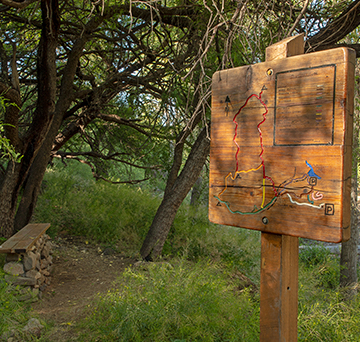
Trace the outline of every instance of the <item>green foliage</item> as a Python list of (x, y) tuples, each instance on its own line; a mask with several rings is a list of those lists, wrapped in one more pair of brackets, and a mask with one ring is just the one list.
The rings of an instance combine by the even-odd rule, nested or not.
[[(359, 297), (351, 301), (345, 301), (342, 291), (339, 287), (339, 279), (337, 275), (336, 286), (328, 286), (329, 277), (325, 272), (319, 272), (319, 267), (309, 268), (300, 267), (299, 280), (299, 302), (298, 317), (299, 341), (307, 341), (315, 342), (319, 341), (340, 342), (354, 342), (359, 340), (360, 332), (360, 304)], [(327, 267), (335, 267), (335, 260), (332, 266), (328, 265)], [(339, 260), (337, 260), (337, 270), (339, 267)]]
[(96, 182), (91, 176), (88, 167), (81, 164), (75, 164), (68, 168), (49, 169), (45, 177), (43, 193), (40, 197), (34, 219), (39, 222), (51, 222), (50, 234), (65, 231), (71, 234), (87, 236), (101, 242), (117, 242), (138, 251), (142, 240), (145, 236), (155, 214), (159, 201), (140, 188), (134, 188), (124, 185), (114, 185), (100, 181)]
[[(241, 273), (248, 277), (258, 288), (260, 281), (260, 232), (210, 224), (207, 218), (207, 208), (200, 206), (194, 209), (185, 204), (179, 210), (164, 250), (166, 262), (155, 264), (143, 264), (129, 268), (108, 293), (91, 304), (85, 320), (77, 326), (81, 335), (79, 341), (197, 341), (259, 341), (259, 294), (257, 290), (242, 290), (235, 275)], [(138, 250), (160, 201), (146, 191), (134, 186), (113, 186), (106, 183), (94, 181), (88, 168), (81, 164), (70, 165), (66, 168), (48, 169), (45, 185), (37, 212), (37, 220), (52, 222), (52, 229), (67, 230), (71, 233), (82, 234), (102, 242), (120, 246), (123, 251), (132, 253)], [(301, 250), (299, 272), (299, 315), (298, 319), (299, 341), (357, 341), (359, 336), (360, 306), (359, 299), (346, 303), (339, 287), (339, 260), (324, 247), (314, 245)]]
[(4, 275), (5, 275), (2, 269), (3, 262), (0, 262), (1, 267), (0, 268), (0, 336), (5, 333), (13, 329), (15, 329), (20, 325), (24, 325), (29, 318), (28, 310), (25, 309), (24, 303), (21, 303), (12, 295), (10, 286), (5, 282)]
[[(21, 160), (23, 156), (15, 151), (14, 147), (10, 144), (10, 140), (5, 137), (5, 126), (12, 126), (4, 123), (0, 120), (0, 159), (11, 160), (14, 162), (19, 163)], [(9, 102), (7, 99), (0, 95), (0, 117), (2, 117), (4, 112), (8, 106), (16, 106), (16, 104)]]
[(301, 249), (301, 251), (299, 255), (299, 260), (307, 267), (314, 266), (325, 263), (328, 259), (330, 255), (330, 253), (324, 246), (320, 245), (315, 245), (313, 246), (305, 246), (308, 248)]
[(10, 140), (4, 137), (4, 126), (6, 125), (0, 122), (0, 159), (12, 160), (14, 162), (19, 163), (21, 160), (23, 156), (19, 153), (18, 154), (10, 143)]
[(185, 252), (189, 259), (196, 261), (204, 257), (223, 262), (230, 269), (235, 268), (243, 272), (246, 271), (247, 275), (259, 280), (259, 275), (260, 243), (260, 233), (256, 231), (213, 224), (209, 222), (208, 217), (207, 207), (193, 208), (187, 205), (183, 205), (178, 212), (172, 227), (171, 231), (164, 247), (164, 254), (181, 255)]
[(307, 270), (311, 269), (314, 274), (313, 278), (314, 280), (314, 286), (318, 287), (327, 288), (333, 289), (339, 287), (340, 271), (339, 260), (332, 255), (324, 246), (319, 245), (315, 245), (310, 247), (302, 249), (299, 255), (299, 260), (302, 266)]
[(216, 265), (202, 261), (194, 264), (187, 262), (183, 258), (179, 260), (173, 260), (173, 264), (165, 263), (147, 265), (142, 268), (129, 268), (113, 290), (103, 297), (100, 297), (84, 322), (82, 339), (89, 341), (101, 340), (106, 336), (107, 341), (198, 341), (258, 341), (259, 336), (258, 303), (252, 300), (248, 292), (234, 294), (235, 284), (229, 281), (226, 274)]

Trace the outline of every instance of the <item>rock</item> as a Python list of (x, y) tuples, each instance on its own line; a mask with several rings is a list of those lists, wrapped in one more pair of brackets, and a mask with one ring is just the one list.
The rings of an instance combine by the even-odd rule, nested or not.
[(50, 272), (44, 269), (44, 271), (43, 269), (41, 273), (46, 276), (50, 276)]
[(25, 271), (28, 271), (34, 269), (36, 265), (37, 259), (37, 258), (36, 254), (32, 252), (27, 252), (29, 253), (25, 254), (23, 262)]
[(135, 262), (133, 266), (136, 268), (139, 268), (140, 267), (145, 270), (149, 264), (149, 262), (143, 261), (139, 261)]
[(39, 296), (39, 292), (40, 292), (39, 288), (33, 288), (32, 291), (33, 295), (38, 297)]
[(16, 295), (17, 300), (20, 301), (25, 302), (23, 301), (30, 302), (35, 302), (39, 300), (39, 288), (33, 289), (30, 287), (28, 287), (26, 291), (20, 291), (20, 295)]
[(44, 327), (40, 322), (39, 320), (35, 318), (31, 318), (23, 329), (23, 331), (25, 334), (29, 334), (33, 335), (39, 338)]
[(36, 280), (40, 278), (41, 277), (41, 273), (34, 269), (34, 270), (27, 271), (25, 274), (26, 277), (30, 278), (34, 278)]
[(50, 285), (51, 281), (51, 277), (46, 277), (44, 282), (45, 282), (46, 285)]
[(35, 245), (38, 250), (41, 246), (43, 242), (43, 238), (41, 237), (36, 241)]
[(6, 262), (10, 262), (13, 261), (17, 262), (20, 261), (21, 257), (21, 254), (13, 253), (8, 253), (6, 257)]
[(13, 275), (20, 275), (24, 273), (24, 268), (22, 264), (18, 262), (9, 262), (4, 265), (3, 270), (7, 273)]
[(40, 261), (37, 261), (36, 264), (36, 269), (40, 271), (41, 270), (41, 266)]
[(20, 295), (16, 296), (17, 300), (21, 302), (25, 302), (32, 301), (33, 297), (32, 293), (30, 292), (27, 293), (22, 295)]
[(16, 286), (17, 285), (27, 285), (32, 286), (36, 284), (36, 280), (32, 278), (28, 278), (19, 276), (9, 275), (5, 275), (5, 281)]
[(43, 269), (47, 268), (48, 267), (50, 263), (49, 263), (48, 259), (41, 259), (40, 264), (40, 268)]
[(50, 254), (50, 248), (48, 244), (49, 243), (46, 243), (41, 252), (41, 257), (44, 258), (48, 258)]
[(39, 285), (43, 284), (45, 282), (46, 278), (45, 276), (41, 274), (41, 277), (38, 279), (37, 279), (36, 283)]
[(103, 252), (104, 255), (111, 255), (116, 254), (116, 251), (114, 249), (107, 247), (109, 248), (105, 248), (105, 250)]
[(1, 335), (0, 340), (1, 341), (12, 342), (17, 340), (14, 338), (16, 334), (15, 330), (9, 330), (11, 331), (6, 331)]

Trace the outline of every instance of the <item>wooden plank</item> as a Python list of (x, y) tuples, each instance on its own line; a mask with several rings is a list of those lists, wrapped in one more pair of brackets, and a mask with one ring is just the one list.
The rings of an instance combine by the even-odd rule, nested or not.
[[(298, 261), (299, 245), (297, 237), (261, 232), (261, 270), (260, 299), (260, 341), (263, 342), (297, 342), (298, 287)], [(271, 60), (277, 58), (284, 58), (294, 55), (303, 53), (303, 35), (286, 39), (282, 44), (278, 44), (267, 48), (267, 60)], [(282, 53), (279, 57), (279, 46), (283, 45)], [(294, 225), (294, 223), (287, 222), (288, 225)]]
[(289, 37), (282, 40), (266, 48), (266, 61), (270, 61), (274, 60), (281, 59), (304, 54), (304, 34), (300, 34), (294, 37)]
[[(218, 72), (213, 75), (209, 213), (210, 220), (216, 223), (331, 242), (340, 242), (348, 238), (347, 232), (350, 222), (350, 187), (351, 163), (353, 91), (355, 54), (349, 49), (341, 48), (294, 57), (302, 48), (288, 38), (288, 48), (277, 44), (276, 48), (268, 49), (267, 56), (276, 59), (257, 64)], [(281, 53), (293, 56), (282, 60)], [(264, 216), (268, 223), (263, 223)]]
[(38, 224), (28, 224), (18, 232), (10, 238), (0, 246), (0, 253), (23, 253), (30, 249), (45, 231), (50, 227), (50, 223), (40, 223)]
[(279, 337), (281, 330), (281, 301), (280, 297), (281, 283), (281, 269), (279, 266), (281, 263), (281, 247), (282, 239), (281, 235), (274, 234), (262, 233), (261, 244), (261, 264), (260, 299), (260, 341), (279, 341)]
[(260, 342), (275, 342), (286, 341), (290, 342), (297, 341), (297, 316), (298, 294), (298, 238), (282, 235), (267, 233), (262, 233), (261, 242), (261, 272), (260, 295)]

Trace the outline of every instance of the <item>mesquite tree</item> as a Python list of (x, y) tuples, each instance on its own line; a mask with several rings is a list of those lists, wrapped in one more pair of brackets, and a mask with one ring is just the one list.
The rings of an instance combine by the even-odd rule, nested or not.
[[(282, 2), (272, 1), (268, 2), (238, 1), (235, 9), (227, 12), (224, 6), (210, 6), (206, 7), (211, 14), (208, 21), (206, 33), (204, 35), (194, 64), (186, 76), (196, 74), (196, 67), (200, 66), (197, 74), (202, 103), (210, 93), (210, 85), (209, 81), (212, 69), (208, 66), (216, 63), (218, 69), (224, 69), (258, 62), (264, 59), (265, 47), (294, 33), (305, 33), (306, 39), (305, 51), (309, 52), (341, 46), (349, 46), (355, 49), (360, 57), (359, 44), (336, 44), (360, 24), (360, 1), (338, 3), (334, 2), (329, 3), (320, 1)], [(183, 144), (189, 131), (199, 118), (199, 113), (195, 113), (189, 127), (179, 134), (174, 152), (173, 164), (169, 176), (163, 200), (155, 217), (141, 249), (141, 254), (144, 259), (149, 260), (159, 257), (177, 209), (190, 188), (186, 187), (186, 182), (182, 182), (185, 178), (186, 168), (191, 166), (191, 160), (190, 155), (181, 171)], [(203, 144), (198, 141), (193, 148), (198, 149), (202, 145), (202, 154), (208, 153), (209, 136), (205, 136), (204, 130), (198, 138), (204, 139)], [(197, 166), (195, 178), (191, 178), (191, 182), (195, 182), (202, 168)], [(202, 162), (207, 159), (203, 156), (198, 160)]]
[[(137, 178), (128, 173), (116, 175), (117, 182), (135, 183), (147, 179), (152, 169), (163, 167), (164, 160), (169, 160), (168, 140), (173, 140), (191, 116), (193, 104), (188, 93), (191, 83), (181, 83), (179, 72), (187, 68), (197, 51), (197, 42), (200, 38), (201, 24), (197, 19), (202, 8), (196, 3), (184, 6), (175, 2), (169, 6), (143, 2), (131, 3), (105, 2), (94, 4), (80, 1), (59, 3), (54, 0), (41, 0), (19, 2), (4, 0), (0, 9), (0, 14), (2, 29), (0, 33), (0, 94), (13, 106), (8, 106), (0, 118), (5, 124), (5, 136), (18, 154), (24, 156), (19, 163), (15, 164), (4, 159), (0, 159), (0, 236), (8, 236), (28, 222), (31, 218), (45, 171), (51, 158), (76, 159), (90, 166), (96, 179), (109, 179), (106, 166), (111, 162), (122, 164), (129, 169), (136, 168), (142, 170), (142, 176)], [(187, 110), (179, 108), (184, 98)]]
[[(116, 175), (120, 182), (135, 182), (147, 179), (153, 168), (163, 168), (167, 173), (167, 184), (163, 200), (157, 212), (141, 251), (144, 258), (151, 259), (159, 256), (179, 205), (196, 180), (207, 158), (209, 144), (211, 76), (217, 70), (259, 62), (264, 59), (265, 47), (292, 34), (304, 32), (307, 39), (306, 52), (334, 47), (360, 24), (359, 1), (271, 1), (239, 0), (229, 2), (213, 0), (199, 1), (106, 1), (91, 3), (83, 1), (29, 0), (22, 1), (0, 0), (0, 93), (10, 103), (0, 120), (6, 123), (4, 137), (10, 141), (18, 154), (23, 156), (19, 164), (0, 158), (0, 236), (8, 236), (28, 222), (33, 212), (45, 170), (51, 158), (76, 159), (90, 166), (96, 179), (108, 179), (107, 165), (111, 162), (143, 170), (143, 177), (137, 178), (122, 174)], [(359, 44), (351, 44), (353, 48), (360, 52)]]

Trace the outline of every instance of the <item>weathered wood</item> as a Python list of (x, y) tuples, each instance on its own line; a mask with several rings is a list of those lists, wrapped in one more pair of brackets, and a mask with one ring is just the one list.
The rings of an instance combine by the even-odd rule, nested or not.
[[(298, 56), (293, 56), (303, 49), (303, 41), (299, 47), (292, 38), (281, 44), (290, 44), (287, 48), (278, 43), (275, 49), (267, 48), (267, 56), (275, 59), (266, 62), (217, 72), (213, 76), (212, 99), (212, 111), (209, 216), (212, 222), (275, 233), (332, 242), (340, 242), (349, 238), (350, 214), (350, 192), (353, 92), (355, 54), (352, 50), (344, 48)], [(287, 53), (293, 57), (279, 59)]]
[(23, 253), (27, 252), (46, 231), (50, 227), (50, 223), (40, 223), (38, 224), (29, 224), (27, 225), (1, 245), (0, 248), (0, 253)]
[[(261, 273), (260, 296), (260, 342), (267, 342), (284, 341), (293, 342), (297, 341), (298, 285), (298, 260), (299, 248), (298, 237), (284, 235), (272, 234), (261, 232)], [(303, 35), (284, 40), (283, 43), (268, 47), (266, 53), (267, 61), (281, 58), (285, 58), (303, 53)], [(279, 54), (279, 46), (284, 46), (280, 50), (283, 54)]]
[(298, 238), (289, 236), (267, 233), (262, 233), (261, 238), (261, 272), (260, 295), (260, 342), (271, 342), (284, 341), (293, 342), (297, 340), (298, 273)]
[(266, 61), (270, 61), (287, 58), (293, 56), (300, 55), (304, 54), (304, 34), (300, 34), (294, 37), (289, 37), (282, 40), (266, 48)]

